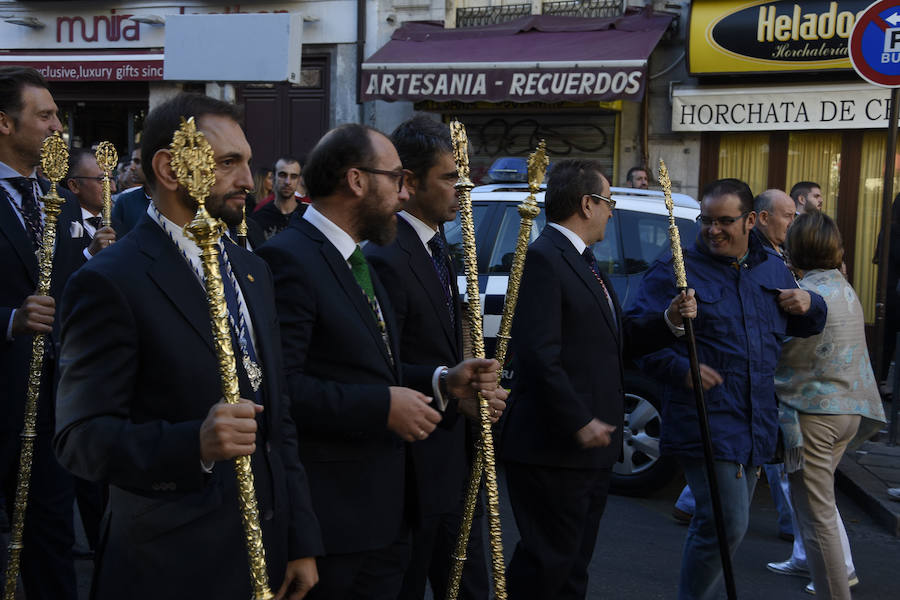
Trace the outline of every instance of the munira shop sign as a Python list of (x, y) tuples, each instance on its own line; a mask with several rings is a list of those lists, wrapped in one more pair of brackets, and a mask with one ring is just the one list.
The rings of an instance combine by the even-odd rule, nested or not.
[(847, 45), (853, 26), (870, 2), (866, 0), (845, 0), (826, 2), (809, 0), (756, 2), (749, 5), (741, 2), (699, 0), (693, 3), (690, 20), (688, 57), (690, 72), (695, 75), (712, 74), (766, 72), (782, 72), (831, 69), (846, 70), (851, 69)]

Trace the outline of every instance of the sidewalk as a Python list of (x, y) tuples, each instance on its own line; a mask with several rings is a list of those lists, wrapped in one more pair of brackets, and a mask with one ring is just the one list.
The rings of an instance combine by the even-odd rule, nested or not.
[(852, 498), (880, 524), (895, 536), (900, 537), (900, 503), (889, 498), (886, 491), (889, 488), (900, 487), (900, 445), (890, 446), (888, 441), (887, 427), (871, 440), (863, 444), (857, 451), (846, 453), (839, 465), (835, 478), (837, 487)]

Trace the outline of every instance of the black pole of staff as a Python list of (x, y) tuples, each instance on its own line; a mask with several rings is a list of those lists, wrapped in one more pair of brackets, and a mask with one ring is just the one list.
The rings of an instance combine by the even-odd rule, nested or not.
[[(722, 505), (714, 464), (714, 457), (707, 410), (704, 398), (692, 318), (684, 318), (683, 322), (688, 346), (692, 381), (694, 392), (702, 441), (709, 488), (712, 504), (715, 524), (728, 600), (736, 600), (737, 596), (728, 542), (726, 535)], [(687, 288), (681, 288), (685, 293)]]

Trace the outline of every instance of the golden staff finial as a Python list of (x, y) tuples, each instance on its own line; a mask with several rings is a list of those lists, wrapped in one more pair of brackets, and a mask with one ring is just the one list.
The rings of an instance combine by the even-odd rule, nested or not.
[(683, 290), (687, 289), (686, 275), (680, 237), (680, 233), (675, 222), (674, 212), (674, 204), (671, 195), (671, 183), (666, 165), (662, 159), (660, 159), (659, 179), (662, 186), (669, 217), (669, 231), (670, 245), (673, 257), (673, 268), (676, 279), (676, 288)]
[(104, 172), (104, 177), (102, 182), (103, 190), (103, 202), (101, 226), (106, 227), (111, 225), (111, 207), (112, 209), (110, 180), (112, 173), (118, 162), (118, 157), (117, 152), (113, 144), (107, 141), (103, 141), (98, 146), (95, 152), (95, 157), (99, 167)]
[[(17, 483), (13, 508), (13, 517), (9, 541), (4, 593), (5, 600), (13, 600), (16, 595), (16, 584), (20, 567), (20, 558), (24, 543), (24, 529), (33, 459), (35, 439), (37, 435), (36, 422), (47, 334), (35, 334), (32, 339), (32, 350), (27, 390)], [(58, 131), (44, 140), (41, 152), (41, 164), (44, 174), (51, 182), (49, 192), (42, 197), (44, 220), (43, 233), (38, 257), (39, 275), (36, 295), (48, 296), (50, 292), (54, 252), (56, 241), (57, 218), (65, 201), (56, 191), (57, 183), (65, 177), (68, 166), (68, 149)]]
[[(207, 302), (225, 402), (235, 405), (239, 400), (239, 388), (227, 306), (219, 264), (218, 243), (226, 227), (222, 221), (211, 216), (206, 209), (205, 202), (215, 181), (215, 165), (214, 152), (202, 132), (197, 131), (194, 119), (183, 120), (180, 129), (175, 132), (170, 148), (172, 155), (171, 164), (178, 181), (198, 203), (197, 212), (192, 222), (185, 226), (186, 233), (195, 240), (200, 249), (206, 286)], [(254, 600), (264, 600), (274, 598), (269, 586), (250, 456), (241, 456), (234, 459), (243, 527), (248, 554)]]

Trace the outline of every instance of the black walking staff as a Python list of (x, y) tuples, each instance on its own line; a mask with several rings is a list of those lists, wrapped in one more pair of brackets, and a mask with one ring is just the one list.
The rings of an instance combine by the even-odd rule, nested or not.
[[(714, 465), (714, 457), (708, 418), (701, 379), (692, 319), (687, 317), (682, 317), (688, 347), (692, 384), (694, 392), (708, 480), (713, 509), (714, 519), (722, 564), (727, 596), (729, 600), (737, 600), (732, 565), (725, 530), (723, 512)], [(671, 184), (665, 162), (660, 158), (659, 179), (664, 191), (665, 201), (669, 216), (669, 236), (673, 259), (673, 268), (676, 280), (676, 287), (683, 293), (688, 289), (679, 231), (675, 223), (671, 193)]]

